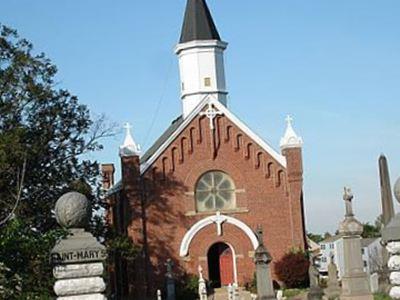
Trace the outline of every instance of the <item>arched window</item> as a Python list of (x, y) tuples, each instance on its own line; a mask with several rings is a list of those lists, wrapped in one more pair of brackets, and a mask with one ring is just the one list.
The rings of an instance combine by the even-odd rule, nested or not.
[(236, 204), (235, 187), (234, 183), (230, 176), (220, 171), (209, 171), (201, 176), (198, 181), (196, 185), (195, 191), (195, 195), (197, 211), (202, 212), (207, 211), (226, 210), (235, 208)]

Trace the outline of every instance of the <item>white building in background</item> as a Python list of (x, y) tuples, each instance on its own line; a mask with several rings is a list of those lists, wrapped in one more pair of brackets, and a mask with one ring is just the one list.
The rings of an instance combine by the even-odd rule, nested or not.
[(319, 243), (320, 247), (320, 264), (319, 271), (323, 276), (328, 275), (328, 266), (332, 258), (337, 267), (338, 267), (339, 277), (340, 279), (341, 275), (341, 270), (340, 265), (343, 265), (343, 260), (341, 259), (341, 255), (343, 251), (342, 239), (340, 235), (336, 235), (328, 238)]
[(364, 265), (364, 270), (368, 274), (372, 274), (378, 272), (382, 268), (383, 264), (383, 259), (382, 252), (383, 248), (381, 244), (381, 237), (377, 238), (367, 238), (361, 240), (362, 248), (362, 257)]
[(307, 236), (307, 247), (309, 252), (313, 254), (313, 256), (319, 256), (320, 254), (320, 245), (309, 238)]
[[(328, 272), (328, 266), (332, 258), (338, 269), (338, 277), (340, 280), (343, 275), (344, 271), (343, 248), (343, 239), (341, 235), (336, 235), (323, 240), (320, 244), (320, 258), (319, 271), (322, 276), (327, 276)], [(383, 248), (381, 244), (380, 245), (381, 237), (377, 238), (367, 238), (361, 240), (362, 250), (362, 256), (364, 268), (365, 272), (370, 275), (377, 272), (382, 266), (382, 252)]]

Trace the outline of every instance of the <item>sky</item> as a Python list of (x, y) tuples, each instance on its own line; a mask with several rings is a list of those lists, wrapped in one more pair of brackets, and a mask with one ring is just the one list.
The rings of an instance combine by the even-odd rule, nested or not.
[[(315, 233), (334, 232), (344, 215), (343, 186), (350, 186), (354, 194), (354, 210), (359, 221), (373, 223), (380, 210), (380, 197), (377, 158), (384, 152), (389, 160), (392, 183), (400, 176), (400, 17), (400, 0), (292, 0), (288, 1), (256, 0), (243, 1), (207, 0), (223, 41), (230, 43), (224, 57), (229, 97), (229, 109), (272, 146), (279, 151), (279, 141), (284, 132), (286, 114), (293, 116), (295, 129), (304, 141), (304, 187), (307, 230)], [(45, 53), (58, 67), (58, 87), (67, 89), (79, 97), (81, 103), (86, 104), (94, 115), (105, 114), (110, 122), (121, 124), (129, 122), (134, 126), (134, 138), (145, 150), (181, 112), (177, 58), (173, 51), (178, 40), (183, 19), (185, 0), (121, 0), (117, 1), (95, 0), (1, 0), (0, 22), (18, 30), (20, 35), (33, 42), (36, 51)], [(118, 149), (123, 140), (123, 131), (119, 135), (103, 141), (104, 150), (89, 156), (103, 163), (114, 163), (120, 176)]]

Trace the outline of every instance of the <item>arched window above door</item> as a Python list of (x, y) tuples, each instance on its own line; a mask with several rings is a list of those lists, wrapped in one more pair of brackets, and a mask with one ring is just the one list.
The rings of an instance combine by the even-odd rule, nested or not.
[(225, 210), (234, 209), (236, 205), (235, 185), (231, 177), (227, 174), (223, 172), (219, 171), (210, 171), (205, 173), (201, 176), (197, 182), (195, 189), (196, 209), (200, 212)]

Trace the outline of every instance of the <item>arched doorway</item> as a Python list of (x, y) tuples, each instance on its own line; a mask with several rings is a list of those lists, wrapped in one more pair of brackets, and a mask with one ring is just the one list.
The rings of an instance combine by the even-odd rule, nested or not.
[(234, 255), (232, 250), (230, 246), (224, 243), (220, 242), (211, 246), (208, 252), (207, 259), (208, 257), (208, 263), (209, 279), (212, 287), (216, 288), (234, 283), (234, 268), (233, 261)]

